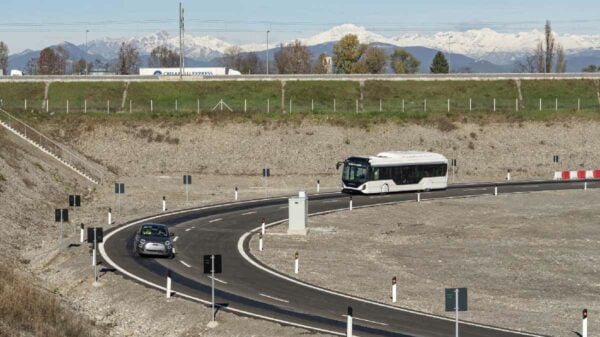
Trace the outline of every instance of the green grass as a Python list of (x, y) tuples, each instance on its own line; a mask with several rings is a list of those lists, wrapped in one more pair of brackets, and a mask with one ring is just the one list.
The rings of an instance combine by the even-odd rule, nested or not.
[[(285, 99), (282, 103), (282, 87), (279, 81), (259, 81), (145, 82), (130, 82), (125, 105), (121, 106), (125, 85), (121, 82), (88, 82), (54, 83), (50, 86), (49, 94), (51, 118), (66, 114), (66, 103), (68, 99), (70, 116), (82, 113), (86, 101), (88, 118), (104, 118), (143, 119), (176, 121), (195, 120), (208, 120), (220, 122), (248, 120), (258, 123), (295, 123), (307, 118), (320, 122), (348, 125), (365, 125), (393, 120), (399, 122), (418, 122), (437, 121), (441, 119), (480, 121), (499, 120), (545, 120), (574, 117), (595, 119), (600, 117), (600, 107), (593, 82), (584, 80), (538, 80), (522, 81), (522, 91), (524, 99), (516, 110), (517, 87), (514, 81), (414, 81), (366, 81), (362, 89), (359, 82), (345, 81), (287, 81), (285, 87)], [(4, 101), (5, 108), (19, 114), (23, 114), (23, 99), (29, 100), (28, 119), (47, 120), (48, 115), (40, 113), (44, 89), (44, 83), (1, 83), (0, 96)], [(226, 107), (214, 109), (221, 99), (234, 111), (229, 111)], [(542, 98), (542, 111), (539, 110), (539, 98)], [(578, 98), (581, 102), (579, 112), (576, 107)], [(107, 115), (107, 101), (111, 106)], [(556, 110), (556, 98), (560, 104)]]

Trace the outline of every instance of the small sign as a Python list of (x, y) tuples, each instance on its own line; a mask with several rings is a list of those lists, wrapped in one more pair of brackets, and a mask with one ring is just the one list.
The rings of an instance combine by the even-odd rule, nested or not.
[(72, 207), (80, 207), (81, 205), (81, 196), (79, 195), (69, 195), (69, 206)]
[(87, 242), (92, 244), (94, 243), (94, 239), (95, 237), (97, 243), (99, 243), (103, 242), (103, 228), (99, 227), (94, 227), (92, 228), (88, 228), (87, 231)]
[(124, 194), (125, 192), (125, 187), (124, 183), (115, 183), (115, 194)]
[(192, 176), (190, 175), (184, 175), (183, 178), (183, 184), (186, 185), (191, 185), (192, 183)]
[[(455, 292), (457, 288), (445, 288), (445, 311), (455, 311), (456, 301), (456, 292)], [(467, 288), (458, 288), (458, 311), (467, 311), (468, 306), (467, 305)]]
[(559, 157), (558, 155), (554, 155), (553, 158), (553, 162), (555, 163), (559, 163)]
[[(211, 274), (212, 272), (211, 268), (212, 264), (212, 255), (204, 255), (203, 260), (203, 270), (204, 274)], [(222, 273), (222, 256), (220, 255), (214, 255), (214, 274), (218, 274)]]
[(67, 222), (69, 221), (68, 214), (68, 209), (55, 209), (55, 222)]
[(263, 168), (263, 177), (270, 177), (270, 168)]
[(456, 159), (452, 159), (451, 162), (451, 166), (453, 167), (457, 167), (457, 161)]

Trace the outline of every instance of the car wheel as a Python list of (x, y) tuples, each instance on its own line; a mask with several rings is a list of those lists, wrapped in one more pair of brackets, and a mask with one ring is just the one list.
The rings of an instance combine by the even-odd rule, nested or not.
[(381, 194), (385, 194), (389, 193), (389, 188), (388, 184), (384, 184), (381, 189)]

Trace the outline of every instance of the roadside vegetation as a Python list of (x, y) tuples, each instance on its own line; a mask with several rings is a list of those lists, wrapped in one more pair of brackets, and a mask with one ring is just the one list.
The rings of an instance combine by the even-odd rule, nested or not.
[(78, 337), (95, 336), (95, 328), (91, 322), (81, 317), (77, 314), (65, 308), (58, 299), (58, 295), (36, 286), (33, 280), (15, 271), (12, 264), (0, 263), (0, 336), (34, 336), (57, 337)]

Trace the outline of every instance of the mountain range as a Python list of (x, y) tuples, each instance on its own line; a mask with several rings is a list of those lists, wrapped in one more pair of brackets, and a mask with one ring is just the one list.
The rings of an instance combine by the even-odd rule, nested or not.
[[(538, 30), (516, 33), (500, 33), (488, 28), (458, 32), (440, 32), (432, 35), (414, 34), (404, 34), (392, 37), (382, 36), (363, 27), (351, 24), (344, 24), (307, 38), (299, 38), (301, 42), (309, 47), (315, 58), (321, 52), (331, 53), (333, 44), (346, 34), (356, 34), (361, 42), (380, 46), (389, 51), (396, 47), (404, 47), (422, 61), (422, 72), (428, 72), (428, 66), (436, 51), (445, 52), (454, 71), (490, 72), (508, 72), (516, 70), (514, 64), (534, 48), (543, 37), (543, 32)], [(103, 38), (90, 41), (87, 46), (64, 42), (60, 45), (67, 49), (73, 59), (83, 58), (89, 61), (99, 60), (103, 62), (109, 62), (117, 58), (119, 47), (122, 42), (130, 42), (139, 47), (143, 65), (154, 46), (165, 45), (174, 49), (179, 49), (179, 38), (164, 31), (141, 37), (115, 38)], [(590, 64), (600, 64), (600, 35), (555, 34), (556, 39), (565, 49), (567, 55), (568, 71), (578, 71)], [(185, 47), (186, 65), (193, 66), (217, 65), (226, 50), (234, 44), (209, 36), (196, 36), (187, 34), (185, 38)], [(11, 55), (9, 61), (12, 68), (24, 69), (28, 60), (39, 55), (39, 51), (27, 50), (20, 53)], [(256, 52), (262, 58), (266, 57), (266, 44), (247, 44), (239, 46), (246, 52)], [(280, 41), (271, 44), (270, 56), (275, 52), (276, 46), (290, 41)]]

